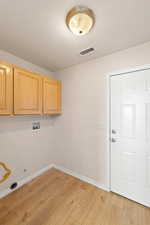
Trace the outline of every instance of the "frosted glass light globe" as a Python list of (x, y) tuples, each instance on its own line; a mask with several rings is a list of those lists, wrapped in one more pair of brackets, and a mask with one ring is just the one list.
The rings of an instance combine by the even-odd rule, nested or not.
[(84, 35), (88, 33), (89, 33), (92, 28), (94, 24), (94, 16), (93, 11), (87, 8), (76, 7), (72, 9), (71, 9), (67, 15), (66, 20), (66, 22), (68, 27), (71, 31), (73, 33), (76, 35)]

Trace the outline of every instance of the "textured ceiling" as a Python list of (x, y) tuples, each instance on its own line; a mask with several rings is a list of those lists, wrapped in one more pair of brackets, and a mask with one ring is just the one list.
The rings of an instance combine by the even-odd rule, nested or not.
[[(53, 71), (59, 70), (88, 60), (106, 55), (116, 51), (140, 44), (150, 40), (150, 28), (149, 24), (150, 20), (150, 0), (127, 0), (123, 1), (119, 0), (56, 0), (27, 0), (23, 1), (19, 0), (0, 0), (0, 49), (5, 50), (24, 59)], [(95, 12), (96, 18), (96, 23), (93, 30), (88, 35), (82, 36), (74, 36), (67, 28), (65, 24), (65, 16), (69, 9), (76, 5), (81, 5), (89, 7)], [(89, 47), (95, 47), (95, 52), (87, 56), (79, 56), (80, 51)]]

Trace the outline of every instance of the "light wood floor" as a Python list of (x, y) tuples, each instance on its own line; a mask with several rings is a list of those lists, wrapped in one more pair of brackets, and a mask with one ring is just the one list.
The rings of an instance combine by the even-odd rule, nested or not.
[(0, 225), (150, 225), (150, 209), (144, 207), (131, 201), (112, 193), (108, 193), (93, 186), (63, 173), (55, 169), (51, 169), (43, 175), (35, 179), (18, 190), (4, 198), (0, 200)]

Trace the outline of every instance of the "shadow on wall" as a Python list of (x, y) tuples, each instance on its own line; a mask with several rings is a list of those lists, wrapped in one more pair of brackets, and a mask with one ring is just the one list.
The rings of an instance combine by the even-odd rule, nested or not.
[(39, 121), (41, 125), (41, 131), (46, 128), (49, 128), (54, 126), (55, 122), (56, 116), (42, 115), (43, 116), (37, 115), (27, 115), (25, 116), (0, 116), (0, 135), (2, 134), (21, 131), (32, 131), (32, 123), (36, 121)]
[[(21, 180), (29, 176), (43, 168), (53, 163), (54, 159), (54, 129), (57, 118), (53, 116), (28, 115), (26, 116), (0, 116), (0, 161), (5, 162), (12, 171), (12, 174), (9, 179), (0, 185), (0, 192), (8, 188), (12, 184)], [(32, 122), (40, 120), (41, 126), (41, 130), (32, 131)]]

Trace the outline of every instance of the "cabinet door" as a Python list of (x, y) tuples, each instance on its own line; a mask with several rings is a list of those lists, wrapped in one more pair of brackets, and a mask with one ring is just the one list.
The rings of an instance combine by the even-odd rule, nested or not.
[(0, 62), (0, 114), (3, 115), (9, 115), (13, 113), (13, 71), (11, 66), (5, 63)]
[(61, 85), (60, 81), (55, 80), (50, 78), (44, 78), (44, 83), (43, 87), (44, 89), (43, 104), (43, 108), (44, 114), (56, 114), (61, 113)]
[(15, 68), (14, 71), (14, 114), (41, 114), (42, 112), (42, 76), (35, 74), (19, 68)]

